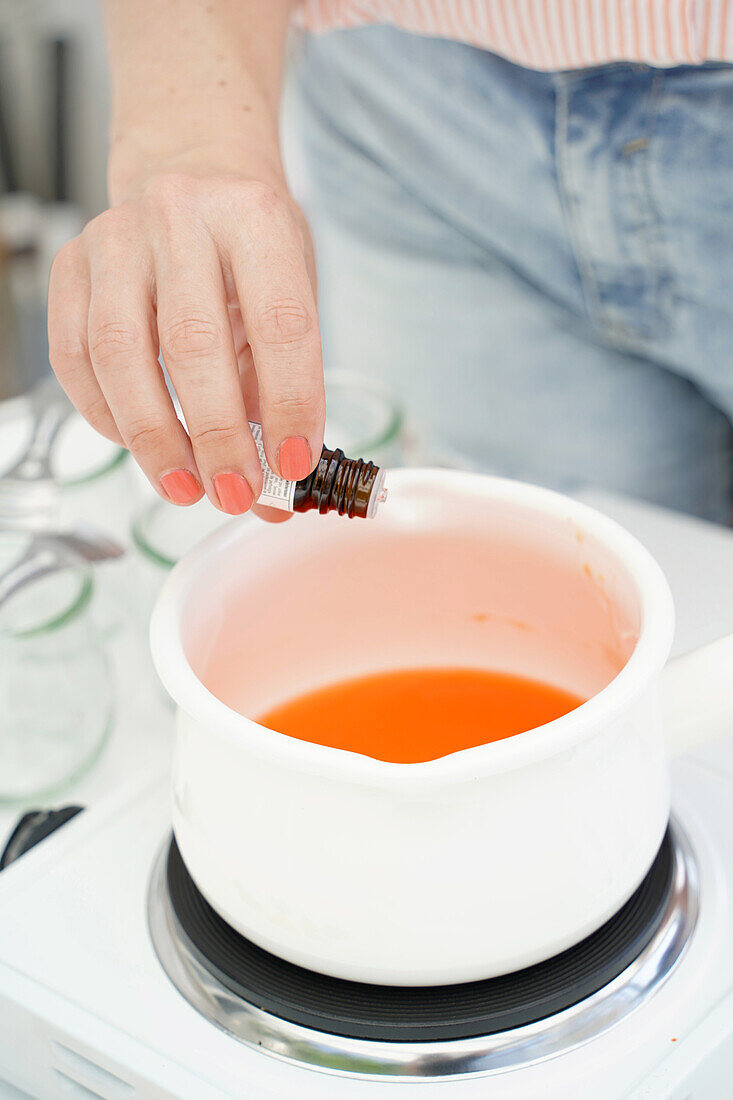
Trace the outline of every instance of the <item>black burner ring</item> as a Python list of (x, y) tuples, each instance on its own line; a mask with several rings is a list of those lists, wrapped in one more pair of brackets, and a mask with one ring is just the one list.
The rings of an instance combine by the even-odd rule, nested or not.
[(203, 898), (186, 869), (174, 838), (171, 842), (167, 862), (167, 882), (172, 908), (195, 956), (224, 986), (247, 1002), (281, 1019), (318, 1031), (359, 1039), (404, 1042), (430, 1042), (483, 1036), (533, 1023), (577, 1004), (609, 983), (637, 958), (659, 929), (671, 893), (673, 872), (672, 841), (668, 830), (652, 866), (638, 889), (616, 915), (582, 942), (549, 960), (505, 976), (456, 985), (424, 987), (388, 987), (336, 979), (298, 967), (259, 948), (231, 928)]

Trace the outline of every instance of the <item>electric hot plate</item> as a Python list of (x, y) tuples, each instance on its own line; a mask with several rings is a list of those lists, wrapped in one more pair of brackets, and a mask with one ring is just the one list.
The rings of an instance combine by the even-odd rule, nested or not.
[(482, 981), (435, 987), (390, 987), (340, 980), (309, 971), (264, 951), (231, 928), (204, 899), (188, 873), (174, 838), (159, 858), (150, 890), (149, 920), (156, 951), (169, 977), (195, 1008), (242, 1041), (279, 1056), (339, 1072), (401, 1076), (445, 1076), (505, 1069), (567, 1050), (601, 1032), (638, 1006), (667, 976), (684, 949), (694, 926), (697, 909), (696, 873), (692, 852), (680, 828), (673, 823), (668, 829), (655, 860), (640, 886), (614, 917), (580, 943), (549, 960), (514, 973)]

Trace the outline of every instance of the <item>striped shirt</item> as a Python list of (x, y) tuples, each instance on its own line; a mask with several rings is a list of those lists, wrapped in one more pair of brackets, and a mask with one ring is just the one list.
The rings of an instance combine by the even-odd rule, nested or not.
[(662, 67), (711, 61), (733, 61), (733, 0), (301, 0), (295, 16), (300, 25), (315, 32), (378, 23), (389, 24), (416, 33), (459, 40), (492, 51), (526, 67), (543, 70), (579, 68), (623, 60), (641, 62)]

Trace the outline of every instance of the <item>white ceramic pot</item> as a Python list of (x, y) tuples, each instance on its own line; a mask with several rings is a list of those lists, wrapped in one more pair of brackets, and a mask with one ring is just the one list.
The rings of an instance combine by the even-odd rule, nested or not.
[[(370, 523), (310, 515), (282, 525), (232, 523), (216, 532), (176, 566), (161, 592), (151, 623), (152, 649), (159, 675), (180, 710), (173, 782), (173, 827), (184, 861), (202, 893), (227, 922), (267, 950), (315, 971), (367, 982), (419, 985), (469, 981), (509, 972), (548, 958), (584, 938), (619, 909), (647, 873), (662, 840), (670, 809), (660, 677), (673, 639), (673, 607), (665, 577), (648, 552), (623, 528), (586, 506), (535, 486), (459, 472), (405, 470), (389, 473), (389, 500)], [(396, 764), (288, 738), (252, 720), (276, 703), (315, 686), (380, 669), (432, 666), (502, 668), (556, 684), (589, 699), (580, 708), (536, 730), (422, 764)], [(680, 748), (731, 715), (727, 688), (730, 642), (670, 665), (664, 677), (673, 702), (666, 726)], [(707, 680), (708, 724), (696, 700), (701, 678)]]

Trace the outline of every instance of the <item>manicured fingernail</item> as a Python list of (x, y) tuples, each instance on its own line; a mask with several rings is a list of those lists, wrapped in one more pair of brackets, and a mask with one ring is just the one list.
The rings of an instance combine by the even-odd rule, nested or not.
[(192, 503), (200, 497), (202, 491), (199, 482), (189, 471), (182, 469), (177, 469), (160, 476), (160, 483), (166, 495), (173, 504), (183, 505)]
[(248, 511), (254, 501), (254, 495), (247, 481), (241, 475), (231, 472), (225, 472), (217, 475), (214, 479), (214, 486), (221, 506), (227, 513), (236, 515)]
[(281, 443), (278, 453), (278, 463), (281, 476), (287, 480), (296, 481), (306, 478), (310, 472), (311, 466), (311, 455), (307, 440), (303, 437), (289, 437)]

